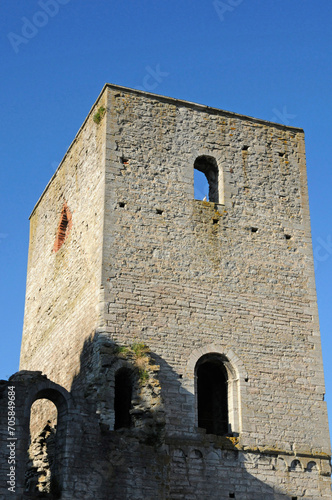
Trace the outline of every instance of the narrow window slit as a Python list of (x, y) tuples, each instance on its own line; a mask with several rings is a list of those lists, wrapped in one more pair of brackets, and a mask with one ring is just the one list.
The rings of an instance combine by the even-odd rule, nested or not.
[(163, 214), (163, 210), (159, 209), (156, 209), (156, 213), (159, 215), (162, 215)]
[(248, 151), (249, 150), (249, 146), (245, 145), (242, 147), (242, 151)]
[(256, 233), (258, 230), (258, 228), (256, 227), (251, 227), (250, 229), (252, 233)]
[(126, 204), (124, 203), (126, 202), (119, 202), (119, 206), (120, 208), (124, 208)]
[(125, 428), (129, 428), (132, 426), (132, 422), (131, 415), (130, 411), (132, 407), (132, 389), (133, 391), (132, 373), (129, 369), (125, 368), (121, 368), (115, 375), (115, 389), (114, 404), (115, 420), (114, 429)]
[(57, 252), (61, 247), (65, 241), (67, 237), (72, 226), (72, 217), (68, 207), (66, 203), (64, 203), (61, 213), (60, 220), (53, 249), (54, 252)]

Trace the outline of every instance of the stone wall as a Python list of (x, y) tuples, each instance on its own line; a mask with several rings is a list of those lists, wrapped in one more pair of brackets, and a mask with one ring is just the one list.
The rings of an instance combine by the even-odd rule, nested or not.
[[(249, 446), (266, 446), (286, 450), (329, 453), (327, 422), (313, 267), (306, 175), (303, 131), (176, 101), (108, 88), (106, 183), (107, 216), (104, 237), (103, 283), (107, 310), (105, 331), (117, 342), (124, 343), (140, 340), (147, 344), (163, 364), (164, 390), (170, 432), (192, 432), (194, 428), (194, 361), (188, 370), (188, 359), (196, 352), (196, 362), (207, 346), (217, 344), (222, 354), (232, 351), (244, 366), (247, 377), (239, 380), (241, 395), (240, 421), (241, 439)], [(196, 158), (202, 155), (214, 156), (224, 179), (224, 205), (195, 200), (193, 189), (193, 166)]]
[[(146, 430), (137, 428), (112, 430), (106, 426), (100, 411), (96, 411), (99, 401), (108, 402), (106, 381), (111, 385), (111, 380), (106, 370), (95, 393), (76, 403), (72, 395), (37, 372), (22, 372), (13, 375), (8, 383), (1, 381), (0, 386), (1, 439), (0, 500), (30, 498), (73, 500), (92, 500), (122, 499), (141, 500), (170, 499), (235, 498), (239, 500), (294, 499), (304, 498), (308, 500), (330, 499), (330, 472), (328, 460), (317, 457), (308, 457), (275, 451), (244, 450), (240, 448), (236, 439), (211, 435), (207, 436), (202, 432), (189, 436), (165, 437), (160, 441), (146, 443)], [(56, 433), (51, 446), (41, 450), (35, 446), (29, 447), (29, 415), (31, 404), (40, 398), (48, 398), (56, 404), (58, 415)], [(7, 386), (15, 387), (16, 401), (16, 452), (15, 491), (8, 493), (6, 462), (10, 453), (7, 446), (6, 406)], [(41, 490), (33, 489), (31, 462), (34, 457), (34, 482), (40, 484), (48, 478), (50, 487)], [(150, 390), (147, 385), (142, 387), (143, 393)], [(42, 435), (39, 442), (48, 436)], [(37, 450), (35, 457), (30, 454)]]
[[(107, 84), (32, 213), (25, 318), (20, 369), (40, 370), (65, 391), (58, 400), (52, 392), (34, 391), (30, 372), (19, 372), (17, 382), (23, 384), (21, 399), (27, 417), (34, 399), (49, 398), (60, 408), (62, 430), (69, 438), (58, 445), (62, 499), (167, 499), (236, 498), (241, 500), (330, 498), (330, 450), (312, 254), (303, 131), (202, 106)], [(198, 426), (197, 389), (197, 362), (213, 354), (227, 372), (228, 434), (217, 437)], [(128, 371), (132, 385), (130, 427), (115, 429), (115, 379), (120, 370)], [(211, 163), (212, 201), (194, 200), (194, 165), (204, 170), (206, 158)], [(22, 453), (28, 452), (28, 428), (22, 424), (23, 442)]]
[[(101, 282), (101, 263), (102, 233), (103, 229), (105, 132), (104, 122), (96, 123), (92, 120), (96, 110), (93, 108), (33, 211), (30, 218), (30, 236), (25, 313), (20, 365), (20, 369), (41, 370), (55, 381), (70, 389), (75, 373), (79, 367), (81, 353), (85, 339), (94, 332), (98, 324), (99, 310), (99, 298)], [(64, 207), (68, 207), (68, 214), (70, 218), (64, 243), (57, 249), (61, 218)]]

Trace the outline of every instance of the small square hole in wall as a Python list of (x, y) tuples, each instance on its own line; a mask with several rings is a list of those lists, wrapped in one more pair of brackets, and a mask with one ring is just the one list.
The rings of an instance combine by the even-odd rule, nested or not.
[(293, 496), (292, 498), (291, 496), (291, 500), (298, 500), (298, 497), (297, 496)]
[(255, 227), (251, 227), (250, 230), (252, 233), (256, 233), (258, 230), (259, 229)]
[(123, 157), (121, 157), (121, 163), (125, 165), (128, 165), (129, 164), (129, 160), (127, 158)]
[(218, 224), (219, 223), (219, 219), (213, 219), (213, 224)]
[(159, 215), (162, 215), (163, 214), (163, 210), (159, 209), (156, 209), (156, 213)]
[(124, 208), (126, 204), (124, 203), (126, 202), (119, 202), (119, 206), (120, 208)]
[(283, 152), (279, 152), (278, 154), (280, 157), (284, 157), (284, 153)]
[(291, 235), (287, 234), (284, 235), (286, 240), (290, 240), (291, 239)]
[(245, 145), (242, 147), (242, 151), (248, 151), (249, 150), (249, 146)]
[(233, 493), (229, 493), (229, 498), (235, 498), (235, 494)]

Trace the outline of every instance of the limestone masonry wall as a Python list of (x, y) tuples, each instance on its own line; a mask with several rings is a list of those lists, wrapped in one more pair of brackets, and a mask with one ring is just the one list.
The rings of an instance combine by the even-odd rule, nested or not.
[[(93, 112), (90, 115), (81, 129), (31, 215), (30, 224), (30, 238), (25, 313), (20, 365), (20, 369), (41, 370), (56, 382), (70, 389), (75, 374), (80, 366), (80, 356), (84, 342), (95, 330), (98, 323), (99, 311), (98, 306), (101, 281), (101, 256), (103, 224), (104, 190), (104, 124), (96, 125), (93, 120)], [(57, 252), (54, 247), (56, 240), (63, 208), (66, 203), (71, 219), (71, 227), (64, 242)]]
[[(19, 448), (17, 499), (33, 497), (90, 500), (222, 499), (253, 500), (280, 499), (331, 500), (330, 475), (330, 447), (312, 253), (303, 130), (113, 85), (106, 85), (31, 215), (31, 226), (25, 316), (20, 371), (0, 384), (1, 436), (6, 440), (6, 386), (16, 386)], [(206, 174), (211, 187), (206, 200), (194, 198), (194, 168)], [(28, 457), (30, 408), (37, 399), (32, 412), (32, 445)], [(4, 472), (0, 484), (0, 500), (8, 498)], [(6, 448), (1, 446), (0, 459), (6, 461)]]
[[(304, 139), (302, 131), (184, 104), (108, 89), (109, 116), (107, 129), (106, 190), (109, 210), (104, 237), (103, 284), (105, 291), (107, 331), (119, 344), (143, 340), (165, 365), (163, 375), (167, 381), (164, 390), (170, 432), (191, 432), (194, 426), (194, 365), (188, 370), (187, 361), (195, 350), (200, 358), (200, 350), (216, 343), (223, 354), (233, 351), (244, 366), (248, 380), (240, 379), (241, 395), (240, 421), (241, 439), (249, 446), (261, 445), (299, 451), (328, 453), (327, 421), (315, 291), (305, 165)], [(213, 156), (223, 173), (225, 198), (224, 205), (194, 200), (193, 181), (195, 159), (202, 155)], [(187, 388), (181, 392), (178, 380), (183, 375), (181, 386)]]

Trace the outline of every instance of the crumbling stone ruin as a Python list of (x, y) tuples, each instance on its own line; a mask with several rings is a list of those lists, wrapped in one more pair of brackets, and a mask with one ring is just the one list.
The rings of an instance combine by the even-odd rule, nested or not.
[[(133, 500), (222, 499), (255, 500), (278, 499), (330, 499), (330, 448), (313, 265), (303, 130), (114, 85), (106, 85), (32, 212), (25, 313), (20, 370), (7, 381), (0, 381), (1, 413), (1, 474), (0, 499), (59, 498), (66, 500)], [(15, 393), (15, 491), (8, 491), (8, 395)], [(205, 201), (194, 198), (194, 170), (205, 176), (209, 186)]]

